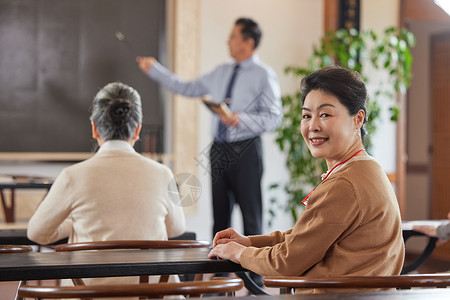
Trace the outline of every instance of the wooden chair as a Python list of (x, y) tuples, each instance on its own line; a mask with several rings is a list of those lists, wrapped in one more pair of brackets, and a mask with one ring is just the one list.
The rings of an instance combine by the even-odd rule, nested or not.
[[(33, 250), (31, 246), (23, 245), (0, 245), (0, 255), (2, 254), (21, 253), (28, 252), (32, 252)], [(27, 284), (27, 281), (20, 281), (18, 285), (18, 288)], [(17, 298), (17, 291), (16, 293), (16, 300)]]
[(111, 241), (98, 241), (55, 245), (55, 252), (64, 251), (94, 250), (119, 249), (163, 249), (186, 248), (210, 248), (210, 243), (205, 241), (187, 240), (115, 240)]
[[(67, 251), (93, 250), (132, 249), (163, 249), (186, 248), (210, 248), (210, 243), (205, 241), (187, 240), (114, 240), (112, 241), (99, 241), (76, 243), (72, 243), (56, 245), (54, 248), (56, 252)], [(72, 279), (74, 285), (85, 285), (82, 279), (76, 279)], [(149, 277), (145, 275), (140, 277), (140, 283), (148, 283)], [(169, 275), (160, 275), (160, 282), (168, 282)], [(203, 274), (196, 274), (194, 280), (203, 280)]]
[(366, 288), (381, 289), (395, 288), (402, 289), (409, 289), (413, 287), (426, 287), (445, 288), (450, 286), (450, 274), (420, 274), (416, 275), (381, 276), (335, 276), (313, 277), (294, 277), (272, 276), (268, 276), (263, 279), (264, 284), (268, 287), (279, 287), (286, 293), (293, 293), (296, 288), (340, 289), (350, 289), (348, 288), (362, 289)]
[[(402, 233), (405, 245), (407, 247), (407, 241), (412, 237), (428, 237), (428, 242), (426, 246), (417, 258), (408, 264), (403, 266), (401, 271), (401, 275), (409, 273), (415, 270), (424, 263), (430, 257), (436, 246), (436, 241), (437, 243), (438, 238), (434, 237), (430, 237), (420, 232), (415, 231), (411, 229), (402, 229)], [(403, 222), (406, 223), (408, 222)]]
[(243, 283), (241, 279), (216, 279), (207, 281), (195, 281), (175, 283), (163, 283), (123, 285), (106, 285), (84, 286), (65, 287), (57, 286), (21, 286), (18, 291), (18, 296), (24, 298), (49, 299), (60, 298), (58, 299), (73, 298), (77, 298), (86, 299), (94, 297), (134, 297), (141, 296), (155, 298), (160, 298), (167, 295), (179, 295), (199, 297), (204, 294), (223, 293), (234, 296), (234, 292), (238, 291), (243, 287)]
[(23, 245), (0, 245), (0, 254), (7, 253), (15, 253), (28, 252), (32, 252), (33, 250), (31, 246)]

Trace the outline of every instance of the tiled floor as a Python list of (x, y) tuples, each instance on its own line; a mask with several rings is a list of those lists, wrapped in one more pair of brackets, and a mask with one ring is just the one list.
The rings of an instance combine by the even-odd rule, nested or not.
[(0, 300), (9, 300), (14, 299), (15, 293), (18, 283), (19, 282), (1, 282), (0, 285)]

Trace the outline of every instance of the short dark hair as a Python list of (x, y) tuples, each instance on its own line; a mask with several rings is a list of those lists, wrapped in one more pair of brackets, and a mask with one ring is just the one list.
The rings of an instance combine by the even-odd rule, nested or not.
[(129, 86), (119, 82), (116, 82), (108, 84), (99, 91), (95, 97), (92, 104), (92, 113), (90, 119), (96, 126), (100, 137), (105, 140), (128, 140), (132, 138), (138, 125), (142, 123), (142, 108), (140, 96), (136, 90)]
[(257, 23), (251, 19), (249, 18), (240, 18), (236, 20), (235, 25), (242, 25), (242, 27), (241, 32), (244, 38), (245, 39), (246, 39), (250, 38), (254, 40), (254, 46), (255, 50), (257, 48), (259, 44), (261, 39), (262, 33)]
[[(367, 120), (366, 106), (367, 98), (367, 92), (365, 84), (361, 79), (358, 73), (349, 70), (338, 66), (329, 66), (318, 70), (303, 78), (300, 85), (301, 93), (302, 93), (301, 100), (303, 106), (305, 99), (309, 92), (315, 90), (319, 90), (325, 93), (335, 96), (348, 110), (350, 115), (353, 116), (357, 114), (359, 110), (363, 110), (365, 114), (364, 123), (365, 124)], [(363, 124), (361, 128), (361, 138), (363, 139), (366, 134), (366, 130)]]

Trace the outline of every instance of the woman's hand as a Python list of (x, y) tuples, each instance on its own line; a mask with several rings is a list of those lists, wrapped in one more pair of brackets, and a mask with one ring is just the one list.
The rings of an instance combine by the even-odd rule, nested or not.
[(244, 246), (235, 242), (229, 242), (225, 244), (217, 244), (210, 252), (208, 256), (210, 258), (217, 259), (219, 258), (224, 259), (228, 259), (236, 263), (240, 263), (240, 257), (243, 251), (245, 250), (246, 246)]
[(236, 263), (240, 263), (240, 256), (247, 246), (252, 246), (249, 238), (240, 234), (233, 229), (229, 228), (219, 232), (215, 236), (213, 242), (213, 248), (210, 252), (208, 256), (210, 258), (215, 258), (228, 259)]
[(249, 238), (245, 236), (240, 234), (233, 229), (232, 228), (228, 228), (217, 233), (216, 234), (213, 240), (213, 247), (215, 247), (220, 244), (226, 244), (230, 242), (235, 242), (242, 245), (246, 247), (251, 246), (251, 243)]

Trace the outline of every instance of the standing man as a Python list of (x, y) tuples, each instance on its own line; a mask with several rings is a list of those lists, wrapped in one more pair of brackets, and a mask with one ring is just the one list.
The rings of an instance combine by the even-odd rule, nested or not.
[(260, 62), (256, 50), (261, 38), (261, 32), (257, 23), (247, 18), (239, 18), (235, 23), (228, 40), (229, 52), (234, 61), (219, 66), (209, 73), (191, 81), (185, 81), (165, 68), (152, 57), (138, 57), (137, 61), (140, 69), (152, 79), (171, 91), (189, 97), (198, 97), (208, 95), (215, 103), (226, 102), (232, 112), (230, 116), (219, 117), (215, 114), (213, 118), (212, 131), (214, 142), (210, 151), (214, 221), (213, 234), (219, 231), (230, 227), (232, 210), (235, 203), (239, 204), (243, 217), (245, 235), (257, 235), (262, 233), (262, 215), (261, 180), (263, 172), (261, 134), (275, 129), (281, 124), (282, 114), (279, 83), (276, 75), (272, 68)]

